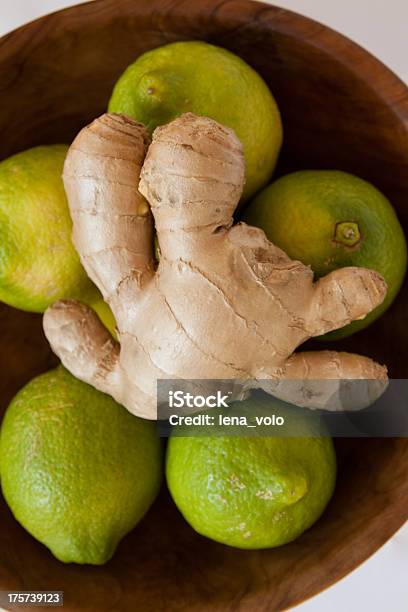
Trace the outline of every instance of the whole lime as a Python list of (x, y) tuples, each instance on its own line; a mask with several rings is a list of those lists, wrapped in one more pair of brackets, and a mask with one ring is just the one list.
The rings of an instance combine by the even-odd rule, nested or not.
[[(313, 437), (315, 426), (310, 426), (310, 437), (261, 437), (215, 436), (171, 437), (167, 451), (166, 470), (167, 482), (173, 499), (186, 520), (198, 533), (221, 543), (244, 549), (256, 549), (280, 546), (295, 539), (315, 522), (324, 510), (334, 490), (336, 469), (335, 455), (331, 439), (327, 437)], [(308, 423), (306, 419), (302, 427), (303, 433), (307, 435)]]
[(64, 562), (103, 564), (112, 556), (120, 539), (139, 522), (154, 500), (161, 482), (161, 444), (152, 422), (136, 418), (111, 398), (74, 378), (63, 367), (58, 368), (34, 379), (19, 392), (9, 406), (5, 415), (0, 434), (0, 466), (2, 490), (7, 503), (16, 518), (34, 537), (47, 546), (58, 559)]
[(395, 298), (403, 281), (407, 264), (407, 247), (403, 231), (391, 203), (379, 190), (369, 183), (353, 175), (344, 172), (322, 170), (296, 172), (280, 178), (260, 193), (244, 212), (243, 220), (264, 230), (269, 240), (281, 248), (292, 258), (311, 266), (318, 278), (336, 269), (347, 266), (358, 266), (372, 269), (380, 273), (387, 283), (387, 294), (384, 302), (364, 318), (321, 337), (327, 339), (340, 339), (366, 327), (386, 311)]
[(207, 116), (233, 129), (243, 144), (246, 163), (246, 183), (243, 197), (248, 198), (265, 185), (272, 175), (282, 142), (282, 126), (278, 107), (264, 80), (243, 60), (225, 49), (199, 41), (172, 43), (144, 53), (125, 71), (116, 84), (109, 105), (109, 111), (126, 114), (143, 123), (152, 131), (158, 126), (167, 123), (185, 112), (192, 112), (198, 115)]
[(68, 148), (64, 144), (36, 147), (17, 154), (0, 163), (0, 300), (14, 307), (29, 311), (42, 312), (55, 301), (61, 298), (77, 298), (89, 303), (100, 298), (99, 293), (87, 276), (71, 241), (72, 224), (61, 177), (64, 161)]

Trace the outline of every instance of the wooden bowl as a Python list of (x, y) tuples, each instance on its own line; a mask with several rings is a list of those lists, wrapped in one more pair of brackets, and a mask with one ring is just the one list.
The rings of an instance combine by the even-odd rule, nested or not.
[[(81, 127), (105, 111), (112, 87), (124, 68), (145, 50), (180, 39), (203, 39), (235, 51), (260, 72), (275, 94), (283, 115), (285, 142), (279, 172), (302, 168), (334, 168), (348, 170), (372, 181), (391, 198), (403, 223), (408, 229), (408, 100), (406, 87), (381, 63), (347, 39), (316, 22), (278, 8), (245, 0), (148, 0), (99, 0), (44, 17), (4, 37), (0, 42), (0, 158), (40, 143), (69, 142)], [(323, 518), (297, 541), (280, 549), (249, 552), (225, 547), (198, 536), (183, 520), (165, 492), (139, 526), (122, 543), (112, 561), (103, 567), (63, 565), (19, 526), (3, 502), (0, 507), (0, 589), (63, 589), (66, 610), (166, 610), (281, 610), (317, 593), (354, 569), (394, 534), (408, 516), (408, 439), (365, 439), (338, 443), (340, 470), (336, 493)], [(0, 337), (1, 409), (27, 380), (56, 363), (41, 332), (41, 317), (2, 306), (0, 316)], [(340, 344), (342, 348), (355, 349), (388, 364), (392, 377), (408, 377), (408, 293), (405, 287), (391, 310), (369, 329)]]

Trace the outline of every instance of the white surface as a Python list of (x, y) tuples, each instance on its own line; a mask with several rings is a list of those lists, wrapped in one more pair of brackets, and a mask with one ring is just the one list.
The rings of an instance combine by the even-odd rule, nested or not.
[[(277, 0), (271, 3), (302, 13), (326, 24), (348, 36), (369, 50), (390, 67), (406, 82), (408, 81), (408, 0)], [(383, 612), (387, 609), (391, 612), (406, 612), (408, 608), (408, 524), (398, 534), (369, 560), (347, 577), (323, 593), (296, 608), (300, 612)], [(0, 35), (26, 22), (46, 13), (79, 3), (65, 0), (0, 0)]]

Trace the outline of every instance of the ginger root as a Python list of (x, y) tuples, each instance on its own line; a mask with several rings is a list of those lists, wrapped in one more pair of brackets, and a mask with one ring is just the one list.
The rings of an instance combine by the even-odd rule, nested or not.
[[(123, 115), (106, 114), (81, 131), (69, 150), (63, 176), (73, 222), (73, 239), (84, 267), (115, 314), (119, 344), (112, 339), (91, 309), (75, 301), (60, 301), (48, 309), (44, 317), (44, 331), (54, 351), (73, 375), (112, 396), (139, 417), (156, 418), (156, 380), (161, 378), (249, 380), (284, 399), (304, 406), (340, 408), (331, 398), (339, 392), (341, 379), (373, 380), (358, 407), (371, 403), (387, 386), (386, 368), (365, 357), (331, 351), (291, 353), (309, 338), (334, 330), (364, 316), (383, 301), (387, 290), (383, 278), (374, 271), (353, 267), (339, 269), (314, 283), (312, 269), (294, 260), (268, 241), (263, 231), (240, 222), (234, 226), (232, 216), (243, 190), (245, 169), (242, 147), (234, 132), (207, 118), (186, 114), (155, 131), (151, 145), (145, 127)], [(160, 263), (156, 265), (153, 252), (153, 214), (160, 247)], [(316, 388), (319, 378), (331, 383)]]

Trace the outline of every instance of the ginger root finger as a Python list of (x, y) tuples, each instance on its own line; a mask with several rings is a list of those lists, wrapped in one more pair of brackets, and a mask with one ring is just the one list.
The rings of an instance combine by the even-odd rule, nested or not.
[(381, 275), (372, 270), (355, 267), (345, 267), (334, 271), (319, 279), (314, 285), (314, 297), (311, 308), (310, 317), (315, 327), (315, 336), (338, 329), (357, 319), (363, 318), (375, 308), (382, 303), (386, 296), (387, 286)]
[(72, 143), (64, 165), (63, 179), (73, 223), (73, 240), (85, 269), (111, 307), (115, 311), (117, 293), (124, 281), (132, 277), (134, 289), (143, 284), (145, 279), (152, 276), (154, 267), (153, 238), (153, 222), (149, 207), (138, 189), (140, 172), (149, 142), (149, 136), (144, 126), (121, 115), (105, 114), (83, 129)]
[(245, 164), (241, 144), (233, 131), (205, 117), (198, 117), (189, 112), (167, 124), (156, 129), (142, 168), (139, 189), (149, 202), (154, 216), (161, 249), (163, 240), (168, 231), (174, 233), (180, 230), (214, 228), (232, 223), (232, 216), (241, 196), (245, 180)]
[(59, 356), (64, 366), (76, 377), (102, 391), (116, 397), (119, 379), (119, 344), (114, 340), (93, 310), (87, 306), (75, 300), (61, 300), (48, 308), (44, 315), (43, 322), (44, 331), (53, 351)]
[(269, 381), (263, 381), (261, 387), (266, 391), (281, 399), (302, 407), (334, 411), (347, 410), (358, 410), (368, 407), (382, 395), (388, 384), (387, 369), (369, 358), (354, 354), (344, 352), (328, 351), (316, 351), (295, 353), (289, 358), (284, 366), (276, 375), (276, 379)]

